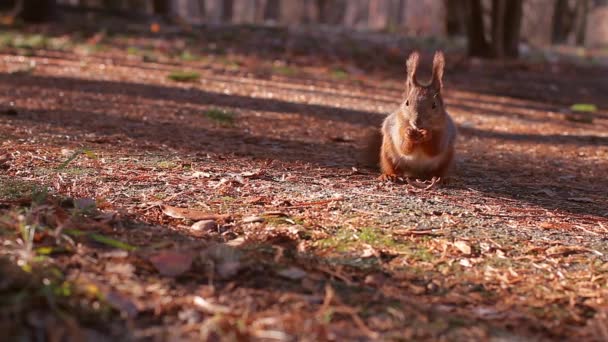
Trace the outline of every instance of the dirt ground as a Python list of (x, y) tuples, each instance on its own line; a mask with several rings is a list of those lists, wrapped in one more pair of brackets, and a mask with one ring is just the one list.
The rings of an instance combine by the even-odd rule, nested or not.
[[(292, 50), (267, 56), (252, 50), (226, 50), (207, 54), (193, 43), (177, 44), (175, 39), (93, 34), (75, 38), (69, 34), (34, 30), (26, 34), (9, 31), (0, 50), (0, 293), (0, 330), (15, 338), (59, 340), (292, 340), (311, 341), (334, 340), (492, 340), (497, 341), (608, 340), (608, 177), (608, 70), (592, 64), (583, 65), (566, 62), (494, 62), (466, 59), (448, 50), (444, 97), (449, 111), (459, 127), (456, 170), (449, 183), (427, 190), (401, 183), (379, 182), (377, 171), (362, 167), (358, 162), (365, 135), (398, 105), (403, 86), (405, 53), (395, 62), (394, 51), (387, 49), (387, 67), (370, 68), (354, 59), (316, 59)], [(572, 112), (573, 104), (583, 104), (583, 113)], [(433, 49), (422, 50), (427, 61)]]

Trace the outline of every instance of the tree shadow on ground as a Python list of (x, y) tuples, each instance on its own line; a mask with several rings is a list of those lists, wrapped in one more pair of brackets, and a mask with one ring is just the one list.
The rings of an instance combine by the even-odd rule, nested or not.
[[(298, 126), (298, 118), (310, 117), (335, 130), (361, 131), (378, 125), (383, 117), (377, 113), (318, 105), (207, 92), (193, 88), (188, 89), (146, 84), (26, 75), (13, 75), (1, 74), (0, 81), (13, 87), (16, 100), (43, 95), (57, 98), (56, 109), (33, 110), (23, 109), (17, 118), (32, 124), (44, 123), (50, 125), (49, 131), (65, 130), (66, 135), (72, 132), (101, 134), (116, 137), (115, 143), (121, 143), (120, 135), (143, 146), (155, 145), (161, 149), (163, 144), (182, 151), (199, 152), (233, 153), (245, 156), (303, 162), (317, 165), (351, 169), (356, 164), (361, 141), (336, 142), (327, 136), (321, 142), (317, 136), (305, 141), (301, 136), (272, 136), (268, 133), (255, 135), (245, 129), (210, 127), (193, 117), (187, 123), (170, 114), (192, 105), (224, 107), (257, 111), (265, 111), (289, 114), (287, 124)], [(458, 166), (459, 171), (452, 187), (477, 190), (490, 196), (505, 196), (518, 199), (553, 210), (557, 209), (577, 213), (596, 215), (606, 215), (605, 209), (599, 202), (602, 192), (608, 189), (608, 181), (600, 175), (602, 166), (580, 161), (575, 162), (575, 168), (585, 171), (585, 175), (563, 172), (555, 163), (567, 166), (571, 161), (548, 156), (540, 159), (527, 154), (503, 153), (499, 156), (485, 147), (497, 142), (527, 143), (550, 147), (561, 145), (576, 147), (606, 146), (608, 141), (606, 137), (571, 135), (567, 136), (500, 133), (464, 127), (462, 134), (470, 148), (459, 153), (465, 161)], [(112, 106), (113, 100), (122, 105), (116, 95), (129, 98), (164, 101), (145, 110), (162, 113), (146, 121), (139, 116), (130, 117), (121, 106)], [(63, 105), (58, 93), (63, 91), (82, 92), (83, 103)], [(546, 184), (555, 194), (553, 199), (538, 192), (538, 184)], [(597, 197), (583, 204), (563, 199), (588, 197), (587, 193)], [(90, 107), (91, 111), (83, 111), (81, 107)], [(184, 116), (191, 116), (192, 112), (186, 110)], [(352, 127), (339, 126), (346, 123)], [(282, 125), (274, 121), (273, 125)]]

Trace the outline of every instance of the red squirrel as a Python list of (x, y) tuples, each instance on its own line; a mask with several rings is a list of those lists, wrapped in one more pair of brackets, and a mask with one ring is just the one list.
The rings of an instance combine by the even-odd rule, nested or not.
[(379, 179), (386, 180), (393, 180), (400, 176), (417, 179), (427, 179), (445, 177), (451, 168), (454, 156), (455, 141), (457, 132), (455, 124), (445, 109), (442, 95), (444, 62), (444, 56), (442, 52), (435, 52), (433, 62), (431, 83), (424, 85), (419, 83), (416, 76), (419, 59), (419, 52), (412, 52), (407, 61), (407, 77), (403, 101), (397, 110), (385, 118), (380, 130), (376, 132), (376, 136), (370, 146), (371, 152), (379, 164), (382, 174)]

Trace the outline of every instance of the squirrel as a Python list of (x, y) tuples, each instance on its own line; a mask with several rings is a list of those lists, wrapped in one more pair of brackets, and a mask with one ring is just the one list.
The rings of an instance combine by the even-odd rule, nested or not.
[(397, 110), (385, 118), (380, 130), (375, 131), (368, 144), (367, 161), (380, 166), (381, 172), (380, 180), (394, 180), (401, 176), (408, 178), (427, 180), (432, 178), (436, 180), (446, 176), (451, 169), (454, 157), (455, 141), (457, 133), (456, 127), (452, 119), (445, 109), (442, 96), (443, 76), (445, 61), (443, 53), (439, 51), (434, 54), (431, 83), (424, 85), (419, 83), (416, 76), (420, 54), (415, 51), (409, 55), (406, 65), (407, 69), (407, 78), (402, 102)]

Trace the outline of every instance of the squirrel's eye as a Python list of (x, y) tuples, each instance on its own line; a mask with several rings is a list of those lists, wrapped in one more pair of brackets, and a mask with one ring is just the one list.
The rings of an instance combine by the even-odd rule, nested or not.
[(409, 100), (406, 100), (406, 101), (405, 105), (408, 106), (409, 106)]
[(436, 107), (436, 103), (434, 102), (432, 102), (432, 109), (435, 109)]

